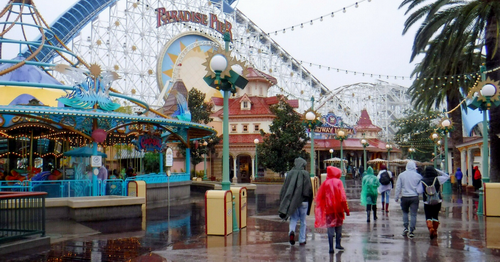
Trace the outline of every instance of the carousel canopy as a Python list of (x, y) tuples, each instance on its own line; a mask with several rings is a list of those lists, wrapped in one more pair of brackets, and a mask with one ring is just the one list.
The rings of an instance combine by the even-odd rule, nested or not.
[[(63, 153), (64, 156), (81, 157), (89, 157), (93, 155), (93, 149), (90, 147), (80, 147)], [(97, 154), (97, 155), (107, 158), (107, 155), (104, 153), (98, 151)]]

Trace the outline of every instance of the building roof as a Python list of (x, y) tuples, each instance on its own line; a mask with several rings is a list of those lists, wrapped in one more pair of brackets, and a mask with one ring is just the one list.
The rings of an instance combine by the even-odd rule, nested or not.
[[(250, 116), (248, 115), (257, 116), (270, 116), (274, 114), (270, 111), (270, 106), (279, 102), (279, 97), (267, 97), (269, 98), (261, 97), (250, 97), (245, 94), (241, 97), (232, 99), (230, 98), (228, 102), (229, 117), (242, 116)], [(241, 101), (249, 99), (251, 104), (251, 109), (247, 110), (241, 108)], [(223, 98), (212, 97), (213, 103), (217, 106), (223, 106)], [(286, 100), (293, 108), (298, 108), (298, 100)], [(222, 117), (223, 113), (223, 108), (222, 108), (212, 114), (211, 116)]]
[(247, 69), (248, 72), (245, 78), (250, 81), (262, 81), (269, 82), (270, 84), (270, 86), (276, 85), (277, 83), (277, 79), (272, 76), (271, 76), (260, 71), (250, 67), (250, 68)]
[(360, 120), (359, 118), (357, 125), (353, 128), (358, 132), (369, 131), (373, 131), (378, 132), (382, 130), (383, 129), (373, 124), (369, 115), (366, 109), (363, 109), (361, 112)]

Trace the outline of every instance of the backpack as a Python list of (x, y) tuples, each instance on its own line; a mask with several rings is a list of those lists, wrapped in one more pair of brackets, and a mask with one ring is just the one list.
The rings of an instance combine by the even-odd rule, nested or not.
[(439, 194), (436, 189), (435, 186), (435, 184), (437, 177), (435, 177), (433, 182), (432, 185), (428, 185), (424, 182), (422, 180), (422, 183), (425, 187), (424, 193), (425, 193), (427, 200), (427, 204), (430, 205), (435, 205), (440, 203), (440, 199)]
[(379, 180), (380, 184), (385, 185), (386, 185), (390, 184), (391, 180), (389, 175), (387, 171), (384, 171), (380, 176)]

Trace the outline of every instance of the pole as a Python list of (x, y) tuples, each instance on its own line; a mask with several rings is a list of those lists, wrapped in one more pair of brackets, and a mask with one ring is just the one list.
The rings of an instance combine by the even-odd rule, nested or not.
[(254, 175), (255, 173), (254, 178), (256, 180), (257, 180), (258, 174), (258, 150), (257, 152), (258, 148), (256, 143), (255, 154), (255, 165), (254, 170), (255, 168)]
[[(367, 166), (367, 156), (366, 151), (366, 147), (364, 144), (363, 148), (364, 162), (364, 168), (365, 172), (367, 168), (366, 164)], [(360, 174), (361, 176), (363, 175), (361, 174)]]
[[(447, 137), (448, 135), (448, 131), (446, 128), (445, 133), (444, 139), (445, 145), (445, 159), (444, 172), (448, 174), (449, 174), (448, 165), (448, 141)], [(450, 182), (449, 178), (443, 185), (443, 194), (452, 194), (451, 180)]]
[[(315, 160), (314, 142), (315, 133), (314, 128), (315, 130), (315, 125), (312, 125), (311, 128), (311, 155), (310, 153), (311, 158), (310, 163), (311, 161), (311, 166), (310, 177), (315, 177), (315, 163), (314, 158)], [(314, 111), (314, 97), (311, 97), (311, 110)]]
[[(96, 167), (93, 168), (92, 181), (92, 188), (93, 188), (92, 192), (92, 196), (98, 196), (98, 182), (97, 180), (98, 168)], [(93, 156), (97, 156), (97, 142), (94, 141), (93, 144), (93, 150), (92, 154)]]
[(387, 159), (388, 157), (387, 161), (387, 165), (386, 168), (387, 166), (387, 171), (389, 171), (389, 167), (390, 155), (390, 149), (388, 149), (388, 154)]
[(205, 150), (204, 159), (204, 173), (203, 180), (207, 180), (206, 164), (206, 152)]
[(346, 186), (345, 180), (344, 167), (344, 163), (343, 159), (344, 161), (343, 154), (343, 140), (345, 139), (341, 138), (340, 141), (340, 145), (341, 153), (340, 151), (341, 158), (340, 156), (341, 160), (341, 180), (345, 189)]
[[(482, 158), (482, 182), (481, 186), (479, 190), (479, 199), (477, 215), (483, 215), (484, 195), (484, 183), (489, 183), (489, 171), (488, 160), (489, 156), (488, 139), (489, 134), (488, 130), (488, 126), (487, 119), (488, 109), (486, 108), (483, 112), (483, 137), (482, 154), (481, 152)], [(489, 104), (491, 99), (488, 97), (486, 103)]]
[(434, 141), (434, 162), (433, 160), (434, 164), (434, 168), (437, 168), (437, 148), (436, 141)]
[[(231, 183), (229, 179), (229, 138), (228, 115), (228, 101), (230, 93), (229, 90), (224, 90), (223, 95), (224, 95), (223, 106), (223, 180), (221, 184), (222, 186), (222, 190), (230, 190), (230, 185)], [(229, 51), (229, 45), (230, 37), (228, 32), (224, 33), (225, 51)]]

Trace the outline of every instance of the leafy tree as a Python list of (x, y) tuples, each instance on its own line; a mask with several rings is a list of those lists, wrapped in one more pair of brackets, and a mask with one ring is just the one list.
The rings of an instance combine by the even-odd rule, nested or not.
[(408, 110), (404, 112), (405, 117), (396, 120), (391, 123), (391, 125), (396, 126), (398, 130), (395, 135), (394, 140), (403, 150), (403, 154), (406, 154), (408, 159), (409, 157), (408, 149), (413, 146), (417, 151), (413, 154), (415, 160), (422, 161), (422, 162), (429, 161), (434, 158), (433, 154), (434, 143), (430, 138), (431, 134), (433, 133), (436, 126), (432, 124), (433, 117), (430, 117), (438, 114), (438, 112), (432, 112), (428, 113), (420, 111)]
[[(214, 120), (209, 116), (212, 112), (213, 105), (204, 101), (206, 96), (206, 94), (200, 91), (193, 87), (188, 94), (188, 107), (191, 113), (191, 121), (197, 123), (206, 124)], [(206, 147), (202, 145), (204, 141), (200, 140), (195, 142), (191, 141), (189, 143), (191, 164), (194, 166), (193, 173), (196, 174), (196, 165), (204, 160), (204, 154), (215, 151), (215, 146), (221, 141), (217, 136), (213, 135), (207, 141), (207, 145)], [(186, 145), (180, 143), (179, 145), (180, 153), (184, 156), (186, 156)]]
[[(412, 60), (421, 54), (425, 54), (424, 59), (417, 69), (416, 73), (428, 71), (418, 78), (433, 79), (448, 75), (459, 75), (471, 72), (477, 72), (480, 62), (485, 60), (487, 69), (491, 71), (487, 74), (491, 79), (500, 80), (500, 70), (493, 70), (500, 65), (499, 38), (500, 31), (496, 29), (500, 24), (500, 1), (473, 0), (469, 1), (435, 0), (431, 1), (411, 0), (403, 0), (400, 7), (407, 6), (407, 14), (412, 12), (405, 23), (404, 33), (419, 21), (423, 20), (415, 37), (412, 56)], [(458, 85), (445, 86), (437, 95), (433, 92), (420, 92), (418, 96), (428, 101), (433, 99), (439, 104), (445, 96), (448, 103), (448, 109), (453, 108), (461, 98), (453, 97), (459, 94)], [(500, 155), (500, 139), (496, 136), (500, 131), (500, 108), (494, 108), (490, 113), (490, 141), (491, 159), (497, 159)], [(491, 181), (500, 181), (500, 166), (497, 162), (491, 161)], [(461, 143), (461, 128), (457, 128), (451, 134), (451, 139)], [(450, 117), (460, 127), (461, 122), (457, 112)], [(460, 154), (455, 150), (454, 155), (454, 162), (455, 166), (459, 165)], [(466, 93), (471, 85), (470, 83), (461, 85)], [(421, 82), (422, 87), (436, 86), (436, 82), (426, 86)], [(435, 78), (428, 78), (432, 73)]]
[(143, 161), (144, 165), (145, 173), (159, 173), (160, 169), (159, 156), (160, 158), (159, 153), (147, 152), (146, 152), (144, 156)]
[(293, 167), (294, 159), (300, 156), (307, 160), (309, 154), (303, 149), (309, 139), (304, 126), (301, 120), (301, 116), (293, 110), (284, 97), (280, 95), (280, 100), (278, 104), (273, 105), (269, 108), (276, 117), (270, 126), (270, 133), (265, 133), (262, 129), (260, 132), (263, 137), (263, 143), (259, 144), (257, 149), (258, 153), (259, 164), (278, 173), (283, 174)]

